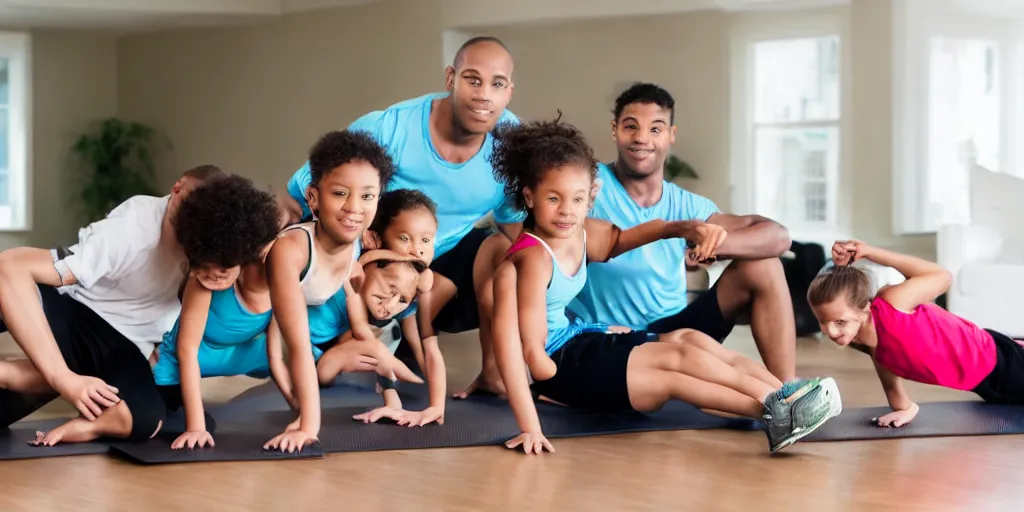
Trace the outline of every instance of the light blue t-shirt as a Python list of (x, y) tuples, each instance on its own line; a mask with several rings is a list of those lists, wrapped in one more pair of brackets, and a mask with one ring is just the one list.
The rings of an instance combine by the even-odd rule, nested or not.
[[(568, 308), (585, 322), (625, 326), (637, 330), (646, 330), (649, 324), (682, 311), (687, 306), (684, 262), (686, 246), (685, 239), (669, 239), (658, 241), (620, 255), (604, 263), (590, 263), (587, 284)], [(689, 192), (669, 182), (665, 182), (661, 199), (650, 208), (643, 208), (636, 204), (608, 166), (602, 163), (598, 167), (598, 176), (603, 183), (589, 217), (610, 221), (624, 230), (655, 219), (670, 221), (698, 220), (705, 221), (720, 210), (711, 200)]]
[[(435, 257), (440, 257), (451, 249), (471, 230), (476, 222), (493, 210), (496, 223), (503, 224), (521, 222), (526, 214), (516, 210), (503, 191), (503, 185), (494, 178), (490, 161), (494, 140), (489, 133), (480, 151), (468, 161), (458, 164), (447, 162), (437, 152), (430, 141), (429, 120), (433, 100), (444, 97), (449, 93), (434, 93), (397, 103), (382, 111), (371, 112), (354, 121), (347, 129), (365, 131), (386, 148), (396, 165), (396, 172), (387, 189), (413, 189), (421, 191), (437, 204), (438, 230), (435, 245)], [(302, 206), (304, 218), (311, 214), (305, 198), (305, 191), (311, 182), (308, 160), (290, 179), (287, 186), (289, 193)], [(510, 111), (505, 110), (498, 123), (519, 123), (519, 119)]]

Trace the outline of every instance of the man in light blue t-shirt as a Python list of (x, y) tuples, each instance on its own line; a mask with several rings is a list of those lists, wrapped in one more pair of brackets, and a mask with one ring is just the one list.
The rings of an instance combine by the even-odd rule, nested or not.
[[(795, 317), (780, 257), (792, 244), (786, 228), (770, 219), (754, 215), (738, 216), (721, 212), (714, 202), (665, 181), (664, 166), (675, 137), (674, 100), (668, 92), (653, 84), (637, 83), (617, 98), (612, 126), (619, 158), (613, 164), (600, 164), (598, 176), (603, 182), (590, 215), (613, 223), (624, 229), (655, 219), (692, 222), (690, 237), (661, 241), (633, 250), (605, 263), (590, 263), (587, 284), (569, 308), (587, 322), (599, 322), (662, 333), (682, 328), (693, 328), (721, 341), (730, 333), (739, 314), (749, 311), (753, 335), (767, 368), (783, 382), (795, 378)], [(706, 222), (724, 227), (728, 235), (715, 253), (719, 260), (733, 260), (709, 291), (687, 305), (684, 260), (689, 257), (687, 247), (703, 243), (696, 228)]]
[[(500, 123), (519, 123), (518, 117), (506, 109), (513, 91), (513, 60), (505, 46), (494, 37), (478, 37), (467, 41), (458, 51), (452, 65), (446, 69), (446, 92), (425, 95), (393, 104), (384, 110), (371, 112), (354, 121), (347, 129), (367, 131), (384, 147), (395, 161), (396, 171), (387, 190), (404, 188), (422, 191), (437, 204), (438, 231), (435, 243), (435, 258), (430, 266), (436, 278), (428, 299), (422, 296), (418, 308), (422, 314), (436, 317), (432, 324), (433, 330), (455, 333), (481, 327), (482, 338), (487, 326), (481, 324), (480, 318), (489, 318), (489, 301), (481, 301), (478, 310), (477, 291), (488, 280), (501, 256), (521, 229), (523, 215), (506, 202), (502, 185), (495, 180), (490, 162), (493, 145), (492, 131)], [(290, 212), (289, 223), (311, 218), (305, 192), (311, 181), (308, 162), (289, 179), (283, 210)], [(507, 236), (488, 239), (490, 228), (478, 228), (474, 225), (491, 212), (498, 227)], [(420, 333), (425, 339), (435, 333), (427, 331)]]

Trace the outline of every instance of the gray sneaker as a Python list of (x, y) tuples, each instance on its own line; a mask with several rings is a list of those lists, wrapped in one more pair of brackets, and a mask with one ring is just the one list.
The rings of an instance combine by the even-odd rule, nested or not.
[(831, 378), (814, 378), (812, 379), (800, 379), (788, 382), (779, 390), (765, 399), (763, 417), (767, 427), (766, 432), (769, 441), (771, 453), (775, 453), (789, 446), (817, 429), (829, 419), (838, 415), (842, 409), (841, 398), (835, 381)]

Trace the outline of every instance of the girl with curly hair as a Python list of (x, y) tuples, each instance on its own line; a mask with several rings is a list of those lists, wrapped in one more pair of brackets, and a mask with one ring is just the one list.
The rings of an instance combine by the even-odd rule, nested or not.
[(250, 180), (235, 175), (207, 182), (193, 191), (180, 205), (174, 228), (190, 266), (188, 278), (184, 286), (181, 312), (172, 329), (164, 334), (153, 371), (158, 388), (169, 413), (184, 408), (187, 429), (171, 443), (171, 449), (213, 446), (212, 428), (207, 424), (199, 381), (204, 377), (243, 375), (262, 377), (269, 373), (266, 349), (266, 332), (272, 321), (270, 295), (264, 263), (265, 252), (277, 235), (277, 205), (273, 195), (254, 187)]
[[(557, 120), (513, 127), (498, 134), (493, 163), (495, 174), (519, 209), (525, 210), (524, 232), (510, 247), (494, 278), (494, 338), (496, 359), (508, 398), (522, 433), (506, 443), (507, 448), (522, 446), (526, 454), (554, 450), (543, 434), (531, 392), (558, 404), (589, 409), (654, 411), (671, 399), (688, 402), (709, 411), (765, 420), (772, 453), (792, 444), (842, 411), (839, 394), (833, 379), (795, 380), (784, 385), (762, 365), (725, 348), (700, 331), (684, 329), (661, 335), (591, 324), (567, 316), (566, 307), (585, 285), (588, 262), (601, 262), (659, 239), (683, 236), (688, 226), (656, 219), (627, 230), (587, 217), (597, 165), (591, 148), (577, 129)], [(708, 233), (694, 250), (699, 259), (712, 258), (725, 233)]]

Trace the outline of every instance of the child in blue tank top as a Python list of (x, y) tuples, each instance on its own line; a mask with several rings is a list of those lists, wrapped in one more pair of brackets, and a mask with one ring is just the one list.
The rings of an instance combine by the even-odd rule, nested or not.
[[(593, 152), (578, 130), (557, 121), (528, 124), (499, 132), (493, 162), (495, 173), (516, 205), (527, 212), (523, 233), (508, 251), (495, 276), (494, 350), (501, 376), (522, 434), (506, 442), (508, 448), (522, 447), (527, 454), (554, 451), (542, 432), (530, 389), (546, 399), (566, 406), (593, 409), (655, 411), (670, 399), (685, 401), (709, 411), (765, 420), (772, 453), (793, 443), (842, 411), (838, 392), (832, 379), (797, 380), (783, 385), (762, 365), (726, 349), (705, 334), (692, 330), (681, 330), (661, 335), (658, 341), (649, 341), (647, 332), (595, 325), (567, 318), (566, 307), (586, 284), (588, 262), (603, 262), (648, 243), (683, 235), (680, 223), (654, 220), (623, 231), (606, 221), (588, 218), (597, 164)], [(706, 257), (714, 256), (714, 247), (698, 247), (694, 250)]]
[(266, 249), (277, 236), (277, 215), (275, 198), (270, 194), (255, 188), (250, 180), (237, 176), (230, 176), (197, 188), (180, 204), (174, 229), (190, 265), (189, 277), (184, 286), (180, 316), (158, 347), (158, 358), (153, 370), (155, 380), (168, 411), (185, 408), (186, 430), (170, 446), (174, 449), (213, 446), (214, 442), (206, 423), (200, 387), (201, 377), (267, 373), (265, 333), (272, 317), (269, 292), (263, 260)]

